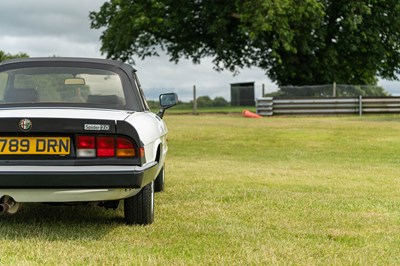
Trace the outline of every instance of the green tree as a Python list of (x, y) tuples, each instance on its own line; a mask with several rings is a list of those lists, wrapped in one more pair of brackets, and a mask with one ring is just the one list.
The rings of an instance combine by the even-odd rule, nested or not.
[(229, 106), (229, 102), (227, 101), (222, 97), (216, 97), (213, 101), (213, 106), (216, 107), (222, 107)]
[(165, 51), (175, 63), (181, 58), (190, 58), (196, 64), (205, 56), (211, 56), (217, 70), (226, 69), (234, 71), (244, 67), (257, 66), (265, 70), (269, 77), (280, 85), (310, 85), (336, 82), (346, 84), (376, 84), (376, 76), (395, 80), (400, 70), (400, 1), (396, 0), (229, 0), (212, 1), (140, 0), (135, 1), (121, 0), (111, 0), (102, 5), (99, 11), (90, 13), (91, 24), (92, 28), (100, 29), (105, 28), (101, 36), (102, 46), (101, 50), (109, 58), (127, 61), (138, 55), (142, 60), (148, 56), (157, 55), (160, 48)]
[(18, 58), (25, 58), (29, 57), (29, 55), (25, 53), (20, 53), (13, 55), (9, 53), (5, 53), (4, 51), (0, 50), (0, 62), (11, 59)]
[(213, 105), (213, 100), (208, 96), (201, 96), (197, 98), (197, 106), (200, 107), (212, 107)]

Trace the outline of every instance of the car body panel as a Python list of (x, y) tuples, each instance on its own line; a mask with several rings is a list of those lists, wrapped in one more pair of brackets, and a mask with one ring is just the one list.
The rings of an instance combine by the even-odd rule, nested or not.
[(126, 121), (133, 125), (137, 130), (140, 137), (145, 147), (146, 153), (146, 161), (156, 160), (158, 148), (161, 152), (160, 160), (162, 160), (160, 164), (162, 167), (163, 160), (165, 156), (168, 149), (166, 138), (168, 131), (167, 127), (163, 120), (153, 113), (149, 112), (142, 113), (135, 113), (128, 117)]

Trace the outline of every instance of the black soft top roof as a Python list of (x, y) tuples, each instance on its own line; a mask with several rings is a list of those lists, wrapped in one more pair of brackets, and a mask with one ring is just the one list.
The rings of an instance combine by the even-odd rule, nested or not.
[(126, 102), (126, 106), (120, 109), (138, 111), (143, 111), (147, 108), (143, 104), (142, 98), (132, 73), (137, 71), (130, 65), (120, 61), (104, 59), (84, 58), (62, 57), (40, 57), (32, 58), (19, 58), (3, 61), (0, 65), (0, 72), (12, 69), (39, 67), (78, 67), (89, 68), (93, 67), (120, 72), (120, 75), (124, 90)]
[(49, 63), (59, 63), (63, 62), (74, 63), (72, 62), (81, 63), (90, 63), (108, 65), (120, 68), (126, 71), (135, 71), (137, 70), (130, 65), (120, 61), (105, 59), (96, 58), (62, 57), (32, 57), (30, 58), (19, 58), (7, 60), (0, 63), (0, 66), (19, 63), (33, 63), (37, 62), (44, 63), (48, 62)]

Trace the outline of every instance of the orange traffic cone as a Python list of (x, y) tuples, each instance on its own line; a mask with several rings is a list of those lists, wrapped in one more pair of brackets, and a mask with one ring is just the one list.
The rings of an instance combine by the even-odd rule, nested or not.
[(248, 110), (243, 110), (242, 112), (242, 116), (248, 118), (262, 118), (262, 116), (258, 115), (258, 114), (251, 112)]

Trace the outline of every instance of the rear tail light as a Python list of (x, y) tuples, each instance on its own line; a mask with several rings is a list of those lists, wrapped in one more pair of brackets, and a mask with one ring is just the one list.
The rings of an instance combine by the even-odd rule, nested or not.
[(77, 157), (95, 157), (96, 155), (96, 144), (95, 137), (93, 136), (78, 136), (77, 139), (76, 143), (77, 149)]
[(142, 161), (144, 158), (144, 148), (137, 149), (133, 141), (128, 138), (124, 137), (104, 136), (93, 136), (81, 135), (76, 137), (77, 157), (84, 157), (88, 158), (101, 157), (110, 157), (131, 158), (139, 155)]
[(128, 139), (123, 137), (118, 137), (117, 140), (117, 157), (134, 157), (136, 154), (133, 143)]
[(112, 137), (97, 137), (97, 156), (100, 157), (114, 157), (115, 155), (115, 139), (112, 135)]
[(77, 141), (77, 148), (80, 149), (94, 149), (95, 147), (95, 137), (93, 136), (78, 136)]

